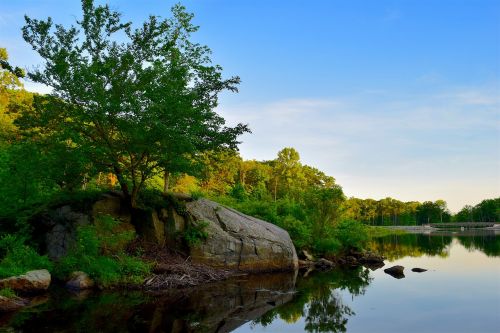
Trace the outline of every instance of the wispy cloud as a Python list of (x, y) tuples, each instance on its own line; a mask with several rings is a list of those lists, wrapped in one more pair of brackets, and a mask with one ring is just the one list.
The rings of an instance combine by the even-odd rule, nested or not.
[(232, 122), (248, 122), (254, 134), (244, 136), (241, 150), (244, 158), (273, 159), (280, 148), (292, 146), (298, 149), (305, 163), (316, 166), (336, 177), (349, 194), (370, 196), (380, 194), (408, 197), (408, 199), (432, 199), (433, 193), (438, 197), (446, 197), (454, 209), (458, 209), (465, 199), (456, 198), (457, 193), (450, 193), (444, 183), (457, 183), (466, 178), (480, 186), (489, 186), (490, 192), (492, 180), (500, 181), (500, 176), (496, 169), (500, 168), (499, 137), (499, 118), (500, 102), (489, 86), (442, 90), (434, 93), (409, 95), (392, 98), (389, 91), (381, 91), (374, 94), (369, 92), (327, 99), (290, 99), (250, 105), (225, 105), (221, 110), (224, 116)]

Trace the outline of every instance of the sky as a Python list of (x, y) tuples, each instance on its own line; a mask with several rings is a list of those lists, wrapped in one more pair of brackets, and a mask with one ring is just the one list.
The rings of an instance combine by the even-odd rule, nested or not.
[[(484, 198), (500, 197), (500, 0), (402, 0), (398, 1), (344, 0), (187, 0), (182, 2), (195, 15), (194, 23), (201, 27), (192, 40), (209, 46), (213, 50), (212, 59), (223, 67), (226, 78), (237, 74), (242, 81), (237, 94), (222, 93), (218, 110), (230, 124), (248, 123), (253, 133), (241, 137), (240, 152), (244, 159), (271, 160), (283, 147), (294, 147), (300, 154), (302, 162), (317, 168), (336, 178), (347, 196), (378, 199), (390, 197), (405, 201), (446, 200), (451, 211), (456, 212), (466, 204), (476, 204)], [(20, 32), (25, 14), (34, 18), (52, 17), (56, 23), (71, 24), (81, 16), (80, 1), (32, 0), (0, 0), (0, 46), (8, 48), (12, 64), (29, 69), (42, 62), (23, 40)], [(125, 19), (140, 25), (149, 14), (168, 16), (174, 1), (125, 1), (113, 0), (108, 2), (112, 8), (122, 12)], [(51, 90), (27, 81), (27, 90), (46, 92)]]

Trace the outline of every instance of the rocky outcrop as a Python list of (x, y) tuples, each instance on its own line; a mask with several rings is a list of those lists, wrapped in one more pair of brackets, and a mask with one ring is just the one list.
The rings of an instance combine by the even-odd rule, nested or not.
[(384, 270), (384, 272), (394, 277), (395, 278), (400, 279), (405, 277), (404, 272), (404, 268), (403, 266), (395, 265), (397, 266), (393, 266)]
[(193, 262), (207, 264), (211, 266), (246, 271), (266, 271), (294, 269), (298, 268), (298, 261), (296, 251), (288, 233), (284, 230), (270, 223), (246, 215), (234, 210), (205, 199), (202, 199), (186, 203), (187, 214), (190, 218), (190, 223), (197, 224), (203, 222), (208, 224), (205, 230), (209, 236), (200, 245), (194, 246), (189, 250)]
[(69, 280), (67, 281), (66, 286), (67, 288), (75, 290), (79, 290), (90, 289), (94, 287), (94, 282), (85, 272), (77, 271), (72, 273)]
[(47, 290), (50, 284), (51, 280), (51, 274), (45, 269), (40, 270), (36, 270), (30, 271), (25, 274), (18, 276), (11, 277), (4, 279), (0, 280), (0, 288), (7, 288), (24, 293), (34, 293), (43, 291)]

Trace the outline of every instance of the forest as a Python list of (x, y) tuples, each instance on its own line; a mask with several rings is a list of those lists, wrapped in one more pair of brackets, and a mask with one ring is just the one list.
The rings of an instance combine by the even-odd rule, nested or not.
[[(444, 200), (403, 202), (393, 198), (375, 199), (347, 198), (335, 178), (301, 162), (299, 152), (289, 146), (280, 150), (275, 159), (267, 161), (245, 160), (238, 153), (238, 136), (251, 131), (247, 124), (238, 124), (230, 128), (216, 111), (219, 94), (224, 91), (237, 92), (240, 77), (223, 78), (222, 67), (211, 62), (209, 48), (192, 42), (190, 37), (198, 28), (191, 23), (192, 15), (179, 5), (173, 7), (171, 17), (166, 19), (154, 16), (135, 29), (130, 22), (122, 22), (120, 14), (105, 6), (95, 6), (92, 1), (82, 1), (83, 17), (75, 26), (65, 27), (53, 23), (50, 18), (44, 21), (26, 17), (23, 38), (43, 60), (43, 65), (29, 72), (11, 65), (6, 47), (0, 49), (0, 228), (3, 233), (22, 234), (26, 232), (24, 222), (31, 212), (63, 197), (78, 197), (112, 190), (123, 192), (131, 208), (146, 204), (148, 196), (174, 192), (190, 193), (193, 197), (206, 197), (277, 225), (288, 231), (297, 248), (308, 248), (318, 253), (333, 252), (362, 243), (369, 235), (371, 226), (392, 225), (411, 225), (456, 221), (499, 221), (499, 198), (485, 200), (475, 206), (465, 206), (456, 216), (450, 213)], [(52, 94), (42, 95), (25, 90), (22, 82), (26, 79), (52, 87)]]

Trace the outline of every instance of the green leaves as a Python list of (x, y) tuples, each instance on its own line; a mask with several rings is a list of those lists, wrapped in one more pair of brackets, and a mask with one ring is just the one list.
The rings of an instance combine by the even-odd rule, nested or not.
[[(67, 29), (58, 24), (54, 27), (51, 20), (42, 21), (26, 18), (26, 24), (23, 28), (23, 37), (44, 60), (44, 68), (29, 74), (32, 79), (51, 86), (58, 101), (53, 100), (50, 110), (44, 108), (42, 118), (47, 118), (45, 125), (53, 124), (52, 133), (62, 140), (72, 140), (76, 149), (98, 166), (98, 171), (112, 171), (116, 173), (125, 194), (130, 195), (133, 206), (145, 181), (159, 172), (181, 163), (175, 162), (203, 151), (223, 147), (236, 148), (238, 135), (249, 131), (247, 125), (239, 124), (234, 127), (227, 127), (224, 120), (214, 110), (218, 103), (218, 94), (225, 90), (235, 91), (239, 80), (238, 76), (223, 80), (221, 67), (210, 63), (210, 49), (190, 41), (190, 35), (199, 28), (191, 24), (192, 16), (182, 5), (172, 7), (172, 17), (164, 19), (153, 15), (138, 28), (134, 29), (129, 22), (122, 23), (120, 14), (111, 10), (108, 5), (96, 6), (92, 0), (82, 0), (83, 18)], [(65, 106), (57, 108), (51, 107), (58, 103)]]

